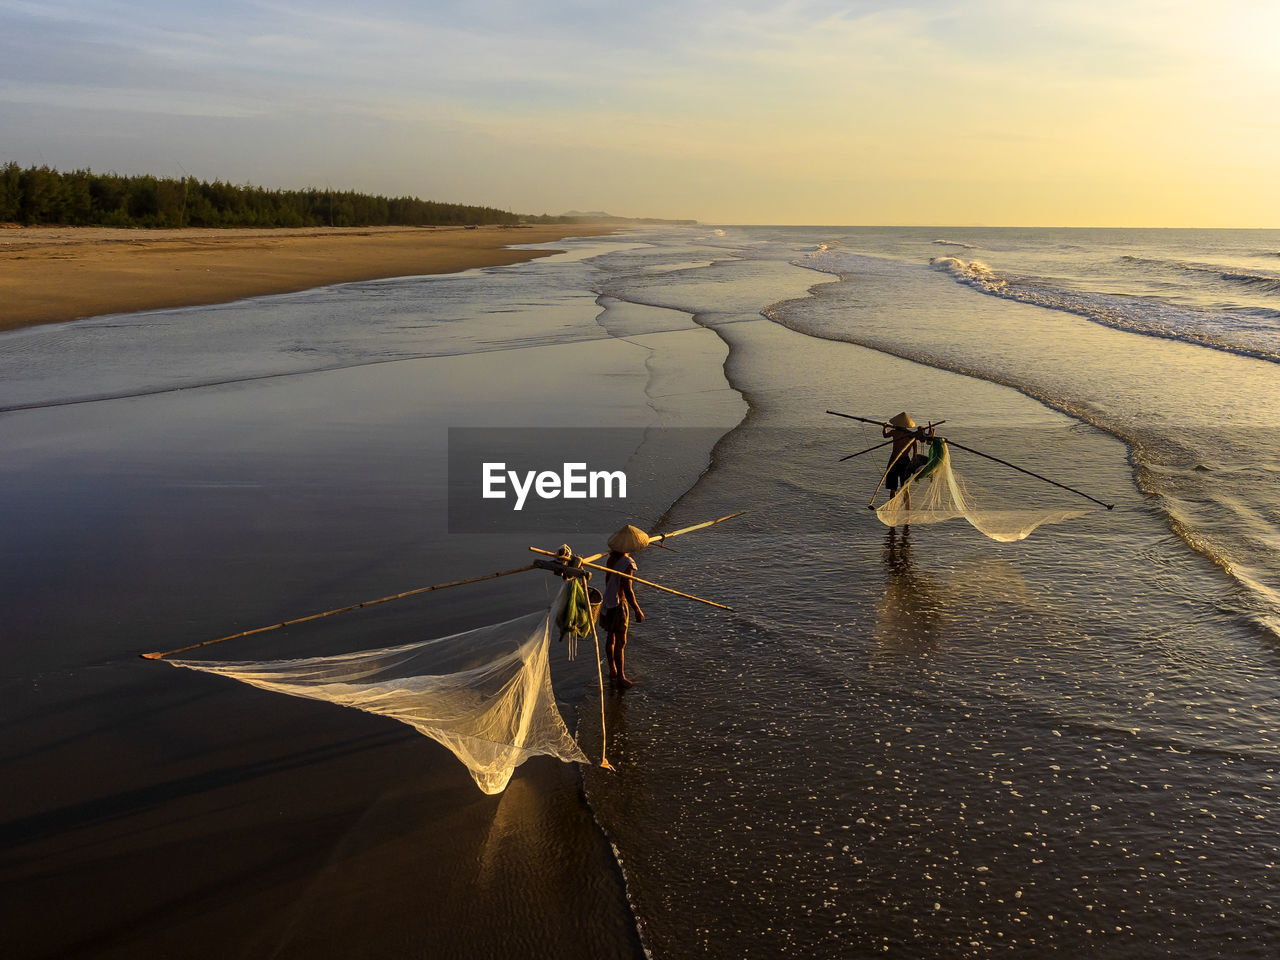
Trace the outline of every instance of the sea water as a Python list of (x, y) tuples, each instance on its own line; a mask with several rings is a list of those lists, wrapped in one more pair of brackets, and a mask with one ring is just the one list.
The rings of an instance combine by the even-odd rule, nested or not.
[[(601, 257), (608, 296), (687, 311), (731, 344), (726, 373), (752, 411), (717, 447), (712, 470), (672, 511), (671, 523), (751, 507), (738, 529), (709, 532), (682, 557), (645, 557), (641, 566), (736, 604), (733, 618), (655, 598), (631, 653), (642, 683), (613, 706), (619, 774), (588, 773), (588, 794), (619, 850), (649, 945), (657, 956), (1044, 956), (1269, 956), (1280, 942), (1276, 909), (1280, 847), (1274, 834), (1280, 713), (1280, 460), (1273, 441), (1280, 418), (1280, 232), (736, 228), (653, 237), (654, 247)], [(880, 431), (825, 416), (828, 408), (881, 419), (905, 409), (959, 441), (1115, 504), (1009, 545), (992, 543), (962, 522), (886, 530), (865, 508), (888, 458), (881, 451), (841, 464), (837, 457), (877, 443)], [(955, 468), (1009, 506), (1091, 506), (1088, 500), (955, 449)], [(807, 272), (807, 294), (769, 297), (795, 280), (794, 270)]]
[[(1280, 458), (1272, 441), (1280, 412), (1280, 232), (933, 229), (651, 227), (608, 241), (569, 241), (570, 254), (512, 268), (354, 285), (208, 308), (107, 318), (0, 337), (0, 405), (13, 419), (114, 398), (226, 396), (223, 422), (263, 431), (234, 447), (244, 462), (270, 462), (273, 449), (307, 458), (307, 480), (280, 484), (270, 473), (218, 473), (207, 452), (224, 440), (212, 419), (179, 447), (191, 473), (180, 487), (224, 534), (203, 544), (217, 557), (238, 555), (232, 525), (244, 483), (279, 500), (258, 522), (265, 533), (311, 545), (268, 591), (246, 585), (225, 607), (262, 602), (286, 584), (300, 613), (322, 600), (301, 585), (359, 563), (373, 593), (390, 570), (452, 549), (445, 527), (418, 514), (445, 509), (441, 494), (373, 481), (405, 459), (405, 439), (449, 416), (413, 410), (408, 384), (438, 359), (545, 345), (581, 349), (612, 338), (635, 342), (635, 372), (647, 371), (646, 417), (669, 396), (738, 391), (738, 405), (718, 403), (724, 436), (648, 522), (669, 528), (746, 508), (749, 516), (640, 559), (642, 573), (735, 606), (734, 616), (640, 590), (648, 621), (634, 628), (629, 664), (638, 686), (605, 702), (614, 773), (585, 770), (585, 797), (621, 863), (644, 942), (655, 956), (1035, 956), (1072, 951), (1089, 956), (1271, 956), (1280, 942), (1276, 781), (1280, 699)], [(133, 557), (134, 514), (84, 509), (86, 488), (113, 504), (125, 470), (162, 470), (176, 404), (139, 408), (125, 431), (117, 414), (79, 416), (68, 440), (11, 419), (10, 500), (53, 505), (12, 519), (10, 542), (73, 548), (9, 571), (11, 582), (52, 599), (82, 571), (106, 578), (74, 623), (99, 635), (89, 663), (137, 629), (138, 617), (117, 591), (129, 581), (124, 563), (104, 572), (93, 552)], [(886, 465), (883, 450), (842, 463), (837, 458), (880, 442), (879, 429), (827, 416), (828, 408), (880, 419), (904, 410), (958, 441), (1114, 504), (1112, 511), (983, 458), (953, 451), (956, 470), (1009, 506), (1091, 507), (1091, 512), (1014, 544), (994, 544), (962, 521), (889, 529), (866, 508)], [(316, 395), (289, 391), (297, 429), (255, 410), (233, 385), (308, 375), (347, 370), (318, 438)], [(724, 343), (724, 365), (655, 368), (644, 337), (700, 333)], [(78, 670), (84, 655), (17, 647), (9, 668), (53, 684), (47, 665)], [(458, 417), (492, 426), (513, 415), (514, 382)], [(400, 371), (394, 423), (358, 371)], [(157, 561), (155, 598), (172, 623), (182, 567)], [(346, 483), (352, 514), (330, 515), (327, 487)], [(583, 739), (598, 737), (598, 702), (578, 705)], [(239, 582), (240, 566), (204, 565), (205, 582)], [(595, 425), (648, 422), (619, 406)], [(104, 468), (76, 483), (76, 450)], [(158, 532), (135, 545), (162, 554)]]

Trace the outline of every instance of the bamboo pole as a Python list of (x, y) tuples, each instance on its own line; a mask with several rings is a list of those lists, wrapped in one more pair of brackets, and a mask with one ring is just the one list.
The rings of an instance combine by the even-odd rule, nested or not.
[(881, 421), (831, 410), (827, 410), (826, 413), (832, 415), (878, 426), (883, 426), (887, 421)]
[(744, 510), (719, 518), (665, 533), (651, 536), (651, 542), (662, 542), (669, 538), (706, 528), (741, 516), (748, 512)]
[(945, 438), (939, 438), (955, 447), (1007, 466), (1058, 487), (1069, 491), (1105, 507), (1109, 510), (1114, 509), (1114, 504), (1108, 504), (1077, 489), (1058, 482), (999, 458), (981, 452)]
[[(710, 527), (743, 515), (749, 511), (740, 511), (723, 517), (693, 525), (663, 534), (650, 535), (650, 544), (657, 542), (659, 546), (667, 539)], [(593, 562), (607, 555), (607, 551), (583, 558), (586, 563)]]
[[(359, 609), (442, 589), (482, 582), (536, 569), (534, 564), (466, 579), (419, 588), (384, 597), (285, 621), (166, 651), (145, 653), (139, 655), (146, 659), (162, 659), (168, 656), (235, 639), (270, 631)], [(730, 515), (652, 537), (660, 544), (663, 540), (696, 530), (703, 529), (742, 515), (748, 511), (742, 511)], [(673, 590), (638, 578), (631, 578), (637, 581), (674, 594), (728, 610), (732, 608)], [(602, 553), (585, 559), (585, 565), (608, 572), (615, 572), (590, 562), (606, 555)], [(547, 551), (535, 551), (553, 557), (558, 555)]]
[(600, 767), (614, 773), (615, 769), (607, 759), (607, 729), (605, 709), (605, 692), (601, 664), (599, 634), (594, 617), (591, 621), (592, 634), (595, 646), (597, 673), (600, 695), (602, 733), (601, 756)]
[(162, 652), (142, 653), (141, 657), (148, 659), (160, 659), (175, 654), (222, 642), (323, 618), (350, 611), (442, 589), (490, 580), (536, 569), (534, 564), (467, 579), (418, 588), (393, 595), (359, 603), (270, 625)]
[[(887, 421), (876, 420), (831, 410), (826, 410), (827, 414), (845, 418), (882, 427), (891, 426)], [(930, 422), (927, 428), (923, 428), (919, 427), (915, 428), (917, 432), (935, 427), (947, 422), (946, 420), (942, 420), (935, 422)], [(892, 427), (893, 429), (906, 430), (911, 428)]]
[(871, 499), (868, 504), (868, 509), (874, 509), (874, 502), (889, 473), (899, 458), (911, 448), (910, 443), (901, 449), (891, 460), (886, 470), (874, 491)]
[[(716, 602), (711, 601), (652, 582), (633, 575), (622, 573), (606, 566), (583, 560), (583, 565), (598, 570), (634, 581), (674, 595), (733, 612), (733, 608)], [(530, 551), (544, 555), (555, 556), (553, 552), (534, 547), (529, 547)]]
[(843, 462), (861, 455), (881, 448), (894, 442), (892, 438), (888, 440), (852, 454), (839, 458), (838, 462)]

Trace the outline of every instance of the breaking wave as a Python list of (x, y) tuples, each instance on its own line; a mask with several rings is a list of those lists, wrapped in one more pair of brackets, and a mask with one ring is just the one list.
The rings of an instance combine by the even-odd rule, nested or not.
[(965, 242), (946, 239), (936, 239), (931, 242), (936, 245), (960, 247), (966, 249), (975, 249), (974, 245)]
[[(1280, 311), (1264, 308), (1219, 312), (1172, 304), (1152, 298), (1069, 290), (1053, 286), (1041, 280), (999, 273), (980, 260), (966, 261), (952, 256), (930, 259), (930, 268), (950, 275), (957, 281), (987, 294), (1036, 306), (1068, 312), (1098, 323), (1128, 332), (1176, 340), (1274, 362), (1280, 361)], [(1280, 284), (1279, 277), (1262, 279)], [(1137, 263), (1142, 258), (1127, 258)], [(1241, 322), (1252, 317), (1253, 323)]]

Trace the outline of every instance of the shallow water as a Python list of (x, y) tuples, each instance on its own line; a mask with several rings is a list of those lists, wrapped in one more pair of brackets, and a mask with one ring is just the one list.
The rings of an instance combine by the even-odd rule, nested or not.
[[(781, 282), (762, 319), (722, 309), (719, 287), (740, 272), (762, 297), (785, 263), (832, 266), (834, 238), (809, 230), (740, 236), (742, 256), (661, 287), (640, 276), (607, 287), (611, 294), (688, 310), (731, 343), (728, 377), (752, 404), (751, 416), (719, 444), (714, 467), (672, 512), (671, 523), (751, 505), (738, 531), (707, 535), (686, 558), (645, 557), (642, 565), (736, 604), (734, 619), (645, 597), (652, 618), (638, 633), (632, 657), (643, 683), (615, 705), (619, 775), (588, 774), (589, 795), (621, 853), (649, 943), (657, 956), (910, 955), (1268, 956), (1279, 941), (1274, 906), (1280, 847), (1267, 825), (1276, 808), (1280, 652), (1274, 631), (1276, 465), (1213, 386), (1229, 390), (1265, 424), (1277, 401), (1270, 363), (1216, 349), (1126, 332), (1066, 312), (978, 294), (928, 265), (929, 250), (901, 232), (871, 237), (871, 255), (843, 250), (838, 282), (810, 273), (813, 295), (797, 298)], [(875, 428), (823, 423), (826, 408), (884, 417), (908, 407), (918, 420), (948, 418), (947, 434), (1117, 504), (1008, 545), (989, 542), (962, 522), (887, 530), (862, 506), (885, 464), (881, 453), (837, 465), (836, 456), (876, 443)], [(1073, 504), (1070, 495), (955, 451), (956, 467), (1010, 503)], [(843, 342), (851, 340), (971, 373), (969, 377), (920, 366)], [(1200, 454), (1213, 464), (1207, 471), (1186, 464)], [(1088, 419), (1071, 419), (1023, 394)]]

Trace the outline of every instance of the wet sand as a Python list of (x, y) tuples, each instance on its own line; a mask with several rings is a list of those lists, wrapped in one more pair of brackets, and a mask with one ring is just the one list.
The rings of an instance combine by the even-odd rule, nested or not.
[(551, 251), (508, 250), (509, 245), (544, 243), (568, 237), (608, 234), (617, 224), (587, 223), (509, 227), (364, 228), (135, 230), (104, 228), (17, 228), (0, 230), (0, 330), (109, 314), (227, 302), (243, 298), (291, 292), (338, 283), (442, 273), (521, 262), (543, 256)]
[[(627, 422), (660, 404), (676, 422), (696, 421), (732, 390), (707, 391), (726, 354), (711, 332), (694, 328), (620, 338), (603, 336), (587, 308), (595, 340), (371, 365), (0, 414), (1, 471), (12, 510), (0, 572), (0, 632), (7, 664), (0, 674), (0, 757), (9, 783), (0, 820), (0, 919), (14, 957), (476, 957), (640, 957), (642, 949), (617, 862), (582, 798), (579, 770), (542, 757), (525, 763), (502, 796), (484, 797), (448, 751), (394, 721), (273, 694), (138, 658), (136, 654), (524, 560), (524, 541), (447, 535), (444, 428), (499, 423), (579, 424), (583, 415), (578, 393), (593, 396), (592, 415), (600, 423)], [(217, 653), (231, 659), (309, 655), (439, 635), (523, 614), (547, 601), (543, 578), (517, 577), (377, 607), (263, 637), (266, 642)], [(567, 664), (556, 650), (555, 689), (570, 723), (596, 680), (589, 656)], [(705, 465), (691, 460), (660, 498), (669, 504)]]

